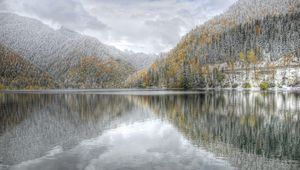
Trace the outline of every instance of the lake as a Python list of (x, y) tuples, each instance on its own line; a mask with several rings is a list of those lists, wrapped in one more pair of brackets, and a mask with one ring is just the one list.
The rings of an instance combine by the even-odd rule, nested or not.
[(0, 93), (0, 169), (33, 170), (82, 170), (133, 170), (137, 169), (148, 170), (203, 170), (260, 169), (300, 169), (300, 92), (262, 92), (240, 91), (167, 91), (141, 90), (83, 90), (79, 91), (67, 90), (51, 90), (49, 91), (32, 91), (4, 92)]

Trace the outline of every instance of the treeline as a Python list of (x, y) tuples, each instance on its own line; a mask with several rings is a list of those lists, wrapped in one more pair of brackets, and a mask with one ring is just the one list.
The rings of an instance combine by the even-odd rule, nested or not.
[[(215, 87), (223, 83), (226, 76), (224, 68), (233, 70), (238, 66), (248, 69), (250, 65), (255, 65), (262, 61), (267, 62), (276, 61), (282, 58), (295, 58), (299, 63), (300, 51), (300, 20), (300, 12), (280, 15), (268, 16), (261, 20), (254, 20), (247, 23), (229, 27), (227, 22), (223, 21), (225, 25), (223, 32), (217, 31), (213, 27), (208, 30), (206, 26), (201, 29), (196, 29), (191, 32), (178, 44), (176, 48), (171, 51), (166, 58), (156, 61), (149, 70), (143, 70), (130, 77), (127, 81), (128, 87), (152, 87), (185, 88), (192, 88)], [(223, 68), (222, 64), (226, 66)]]

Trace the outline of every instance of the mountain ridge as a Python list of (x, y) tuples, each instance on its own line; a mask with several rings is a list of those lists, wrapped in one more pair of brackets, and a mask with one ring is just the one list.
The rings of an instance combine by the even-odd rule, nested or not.
[[(92, 58), (97, 57), (102, 63), (112, 62), (118, 65), (125, 74), (119, 74), (125, 77), (119, 77), (118, 79), (125, 80), (132, 72), (143, 68), (153, 62), (156, 56), (151, 56), (144, 54), (130, 54), (117, 49), (114, 47), (106, 45), (96, 39), (96, 38), (80, 34), (67, 28), (63, 27), (57, 30), (51, 28), (39, 21), (34, 19), (20, 16), (10, 13), (0, 13), (0, 43), (4, 44), (40, 68), (52, 75), (56, 79), (66, 88), (70, 85), (78, 87), (75, 82), (71, 82), (74, 78), (71, 77), (69, 72), (72, 68), (77, 67), (80, 63), (82, 58), (88, 57)], [(102, 84), (95, 85), (95, 81), (91, 87), (103, 87)], [(85, 83), (84, 87), (89, 87), (89, 85)], [(98, 77), (94, 77), (93, 80), (100, 78)], [(115, 84), (120, 83), (119, 80)]]
[[(276, 68), (288, 65), (287, 63), (299, 64), (299, 41), (300, 37), (299, 30), (300, 26), (299, 19), (299, 2), (295, 0), (271, 1), (254, 0), (248, 1), (244, 0), (240, 0), (230, 7), (228, 11), (199, 26), (187, 33), (177, 45), (163, 58), (154, 63), (150, 69), (143, 70), (135, 74), (128, 78), (127, 83), (128, 87), (164, 87), (189, 88), (218, 87), (241, 87), (245, 84), (251, 84), (256, 87), (265, 81), (278, 87), (285, 86), (292, 86), (299, 83), (298, 69), (290, 70), (291, 75), (289, 75), (282, 70), (268, 71), (275, 75), (261, 74), (259, 79), (256, 75), (259, 70), (254, 70), (259, 65), (265, 67)], [(243, 71), (238, 73), (234, 71), (230, 75), (225, 72), (233, 68), (241, 68)], [(255, 12), (240, 17), (240, 14), (246, 14), (254, 8), (259, 3), (264, 5), (255, 8)], [(248, 9), (243, 12), (239, 9)], [(276, 78), (273, 82), (271, 77)]]

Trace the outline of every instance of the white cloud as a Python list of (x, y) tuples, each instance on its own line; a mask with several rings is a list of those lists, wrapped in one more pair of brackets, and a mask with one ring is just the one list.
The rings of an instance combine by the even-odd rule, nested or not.
[(176, 45), (182, 36), (195, 26), (200, 24), (212, 17), (220, 13), (230, 6), (235, 0), (108, 0), (62, 0), (58, 1), (44, 0), (0, 0), (0, 10), (12, 12), (38, 19), (53, 26), (64, 26), (79, 32), (87, 34), (96, 37), (102, 42), (107, 44), (116, 46), (117, 48), (150, 53), (154, 52), (156, 53), (168, 50)]

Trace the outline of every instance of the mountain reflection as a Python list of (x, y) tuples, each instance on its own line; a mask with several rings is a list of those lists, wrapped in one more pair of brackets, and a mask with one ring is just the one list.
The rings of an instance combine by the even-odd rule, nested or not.
[[(289, 93), (268, 93), (268, 94), (249, 92), (212, 92), (195, 95), (155, 96), (139, 98), (139, 103), (144, 103), (158, 115), (168, 120), (180, 130), (190, 141), (199, 146), (203, 146), (221, 156), (227, 157), (231, 157), (235, 156), (233, 164), (237, 167), (242, 168), (240, 157), (236, 153), (232, 153), (233, 149), (238, 149), (238, 152), (257, 155), (263, 158), (272, 158), (287, 161), (292, 161), (289, 163), (294, 163), (300, 160), (300, 123), (299, 119), (300, 113), (300, 95)], [(223, 143), (221, 147), (217, 144)], [(231, 151), (228, 150), (228, 144)], [(211, 147), (212, 143), (215, 146)]]
[[(149, 123), (148, 119), (160, 119), (155, 127), (165, 126), (164, 121), (177, 128), (177, 130), (192, 144), (228, 161), (235, 167), (242, 169), (249, 167), (253, 169), (299, 169), (300, 153), (300, 93), (280, 93), (239, 92), (225, 91), (223, 92), (200, 92), (196, 94), (175, 94), (155, 95), (155, 91), (152, 95), (138, 94), (132, 95), (126, 94), (122, 95), (96, 94), (0, 94), (0, 161), (6, 165), (14, 165), (24, 161), (35, 159), (43, 156), (58, 145), (65, 150), (76, 148), (81, 141), (101, 136), (105, 130), (116, 128), (122, 125), (140, 122), (139, 127), (146, 127), (142, 124)], [(139, 136), (135, 134), (134, 140), (138, 140)], [(154, 135), (151, 139), (158, 137)], [(148, 143), (148, 147), (153, 146)], [(151, 132), (155, 132), (154, 128)]]
[(35, 158), (40, 156), (47, 151), (57, 145), (62, 145), (65, 147), (71, 147), (79, 142), (83, 139), (96, 136), (104, 129), (116, 126), (119, 123), (113, 121), (129, 113), (134, 107), (125, 96), (95, 95), (84, 95), (62, 94), (57, 95), (43, 94), (1, 94), (1, 110), (0, 125), (1, 129), (0, 144), (1, 148), (0, 153), (0, 160), (8, 164), (13, 164), (22, 161)]

